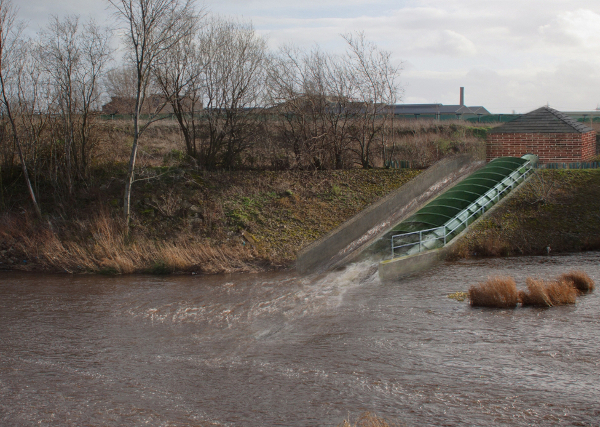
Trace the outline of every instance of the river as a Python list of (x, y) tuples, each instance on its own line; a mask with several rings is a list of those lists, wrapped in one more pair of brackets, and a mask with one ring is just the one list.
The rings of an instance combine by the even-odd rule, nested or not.
[(139, 426), (336, 426), (349, 416), (352, 421), (365, 410), (407, 425), (600, 425), (600, 291), (578, 298), (577, 305), (551, 308), (475, 309), (447, 297), (493, 275), (512, 275), (522, 288), (526, 277), (550, 278), (573, 269), (585, 270), (595, 281), (600, 280), (600, 253), (591, 252), (573, 255), (475, 260), (444, 264), (424, 274), (390, 283), (380, 283), (375, 265), (366, 262), (319, 276), (300, 276), (293, 273), (223, 276), (129, 276), (123, 277), (48, 275), (0, 272), (0, 425), (5, 426)]

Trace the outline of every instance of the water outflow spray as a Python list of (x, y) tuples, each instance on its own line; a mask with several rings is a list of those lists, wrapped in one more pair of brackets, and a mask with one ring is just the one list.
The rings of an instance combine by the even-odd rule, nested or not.
[[(130, 316), (145, 319), (154, 324), (195, 326), (202, 329), (203, 334), (214, 334), (222, 337), (229, 336), (233, 339), (264, 339), (272, 337), (298, 321), (311, 316), (319, 316), (337, 309), (343, 302), (344, 295), (350, 290), (378, 282), (377, 263), (371, 260), (346, 265), (343, 269), (324, 273), (301, 276), (295, 276), (288, 273), (278, 274), (262, 274), (252, 275), (244, 274), (228, 276), (222, 283), (202, 286), (194, 285), (194, 292), (186, 292), (185, 298), (178, 297), (173, 299), (169, 293), (156, 300), (151, 304), (135, 302), (123, 307), (121, 311)], [(200, 282), (205, 278), (194, 276), (193, 282)]]

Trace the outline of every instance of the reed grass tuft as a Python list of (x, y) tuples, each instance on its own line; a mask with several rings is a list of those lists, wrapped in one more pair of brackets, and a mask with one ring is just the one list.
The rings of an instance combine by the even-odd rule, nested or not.
[(554, 306), (563, 305), (575, 304), (578, 292), (576, 288), (570, 282), (566, 282), (561, 280), (555, 280), (548, 283), (546, 287), (546, 290)]
[(519, 291), (519, 300), (523, 306), (550, 307), (553, 305), (545, 289), (545, 283), (541, 280), (537, 280), (530, 278), (528, 278), (526, 283), (527, 291)]
[(546, 281), (528, 278), (526, 282), (527, 287), (527, 291), (521, 291), (519, 294), (520, 300), (523, 306), (548, 307), (571, 304), (575, 304), (576, 300), (577, 292), (576, 288), (570, 282), (562, 280)]
[(513, 308), (517, 306), (519, 296), (514, 279), (510, 277), (505, 277), (500, 276), (488, 278), (486, 282), (473, 286), (469, 290), (469, 297), (471, 306), (482, 307), (507, 308)]
[(507, 308), (514, 307), (519, 303), (523, 306), (546, 307), (575, 304), (577, 295), (590, 292), (594, 289), (594, 282), (584, 271), (570, 271), (551, 281), (529, 278), (525, 279), (527, 290), (517, 291), (515, 281), (510, 277), (493, 277), (484, 282), (470, 288), (469, 293), (470, 305), (484, 307)]
[(595, 288), (595, 284), (593, 280), (585, 272), (578, 270), (573, 270), (560, 276), (559, 280), (571, 283), (577, 290), (580, 294), (584, 294), (592, 292)]

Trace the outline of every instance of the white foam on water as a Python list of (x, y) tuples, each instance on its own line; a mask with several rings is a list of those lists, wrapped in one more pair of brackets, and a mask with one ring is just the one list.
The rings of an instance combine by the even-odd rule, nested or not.
[[(364, 261), (359, 263), (351, 264), (344, 269), (323, 274), (298, 277), (289, 277), (278, 280), (260, 281), (248, 284), (229, 281), (218, 287), (212, 293), (204, 294), (200, 297), (191, 295), (189, 300), (168, 301), (160, 305), (135, 304), (127, 308), (126, 312), (133, 317), (142, 317), (155, 324), (204, 324), (219, 328), (230, 329), (240, 325), (250, 325), (258, 323), (260, 328), (254, 332), (257, 337), (268, 336), (280, 330), (282, 318), (286, 322), (336, 309), (342, 303), (344, 295), (351, 289), (378, 281), (377, 265), (369, 261)], [(269, 320), (278, 321), (270, 324)]]

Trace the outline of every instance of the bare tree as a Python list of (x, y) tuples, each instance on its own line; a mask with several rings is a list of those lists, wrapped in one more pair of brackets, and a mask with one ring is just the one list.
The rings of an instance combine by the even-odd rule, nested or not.
[(137, 73), (135, 69), (131, 67), (131, 64), (127, 64), (111, 69), (106, 73), (105, 84), (108, 95), (112, 98), (118, 97), (131, 99), (134, 100), (136, 95), (135, 88), (136, 90), (136, 75)]
[[(110, 101), (102, 106), (103, 114), (133, 115), (135, 110), (136, 88), (137, 72), (130, 62), (113, 68), (106, 73), (104, 81), (105, 90), (110, 98)], [(148, 112), (148, 107), (147, 109), (141, 113)]]
[(249, 148), (257, 134), (257, 125), (256, 108), (262, 106), (265, 77), (265, 68), (267, 57), (266, 42), (256, 34), (252, 26), (219, 18), (213, 18), (204, 28), (200, 41), (200, 62), (203, 66), (202, 70), (204, 111), (202, 126), (203, 137), (198, 158), (207, 169), (213, 169), (219, 166), (230, 169), (235, 166), (240, 154)]
[[(15, 22), (16, 12), (9, 0), (0, 0), (0, 85), (2, 106), (10, 124), (12, 130), (14, 143), (17, 149), (24, 177), (34, 209), (38, 218), (42, 219), (42, 215), (32, 186), (16, 123), (15, 114), (19, 114), (22, 86), (20, 79), (24, 63), (23, 59), (27, 57), (29, 47), (20, 36), (23, 27)], [(17, 111), (13, 111), (13, 107), (16, 103)]]
[(109, 34), (91, 21), (84, 25), (80, 24), (78, 16), (68, 16), (63, 21), (54, 16), (47, 28), (40, 33), (40, 62), (50, 76), (55, 95), (56, 105), (63, 124), (64, 156), (65, 180), (67, 185), (68, 193), (72, 193), (75, 171), (80, 178), (87, 176), (91, 147), (92, 111), (96, 106), (100, 94), (99, 87), (100, 80), (110, 58)]
[(51, 105), (55, 102), (49, 83), (51, 78), (40, 68), (38, 49), (34, 41), (28, 40), (26, 44), (26, 49), (19, 53), (19, 73), (16, 80), (17, 84), (14, 100), (17, 111), (15, 118), (20, 135), (20, 140), (25, 160), (29, 167), (30, 175), (35, 192), (39, 193), (37, 186), (39, 176), (45, 172), (53, 169), (50, 165), (52, 161), (47, 154), (49, 148), (52, 152), (52, 147), (56, 142), (55, 138), (48, 138), (46, 132), (51, 126), (53, 120), (50, 113)]
[(354, 150), (362, 167), (367, 168), (372, 167), (372, 151), (377, 140), (382, 141), (382, 146), (386, 146), (384, 139), (386, 125), (393, 117), (392, 105), (396, 103), (399, 89), (398, 79), (401, 68), (392, 64), (390, 53), (379, 49), (375, 44), (366, 40), (364, 33), (342, 35), (348, 45), (346, 57), (348, 67), (354, 80), (354, 96), (361, 106), (357, 113), (353, 139), (357, 145)]
[(279, 136), (286, 144), (288, 149), (292, 150), (296, 167), (303, 168), (314, 162), (319, 157), (318, 148), (318, 142), (324, 135), (318, 121), (318, 111), (323, 99), (323, 94), (315, 94), (315, 84), (312, 83), (308, 63), (309, 56), (295, 47), (286, 46), (281, 48), (278, 55), (273, 58), (269, 70), (269, 90), (270, 102), (277, 118)]
[(80, 170), (82, 175), (87, 175), (92, 149), (92, 142), (91, 133), (93, 124), (92, 120), (95, 116), (94, 112), (98, 110), (101, 94), (100, 87), (107, 67), (112, 57), (112, 50), (109, 45), (110, 39), (110, 32), (105, 28), (98, 26), (94, 21), (90, 21), (84, 25), (81, 43), (83, 61), (80, 65), (78, 72), (78, 96), (81, 102), (79, 109), (80, 118), (79, 133), (80, 142), (79, 146)]
[(302, 168), (311, 165), (318, 168), (325, 167), (343, 168), (350, 141), (350, 132), (354, 117), (353, 88), (353, 79), (344, 61), (337, 56), (325, 53), (316, 48), (307, 53), (291, 47), (283, 47), (271, 63), (269, 75), (269, 94), (278, 118), (280, 136), (291, 145), (297, 166)]
[(154, 73), (157, 85), (160, 89), (163, 95), (169, 102), (184, 138), (187, 154), (194, 158), (198, 158), (198, 151), (197, 142), (199, 129), (198, 116), (202, 109), (202, 101), (204, 90), (204, 78), (203, 74), (204, 66), (203, 59), (200, 54), (200, 44), (197, 31), (191, 31), (162, 56), (154, 68)]
[(147, 95), (147, 90), (151, 81), (151, 72), (157, 60), (193, 30), (197, 20), (197, 15), (193, 6), (193, 0), (107, 0), (114, 7), (116, 16), (122, 21), (125, 27), (125, 38), (129, 53), (128, 58), (129, 62), (135, 70), (136, 74), (133, 142), (125, 185), (123, 204), (123, 213), (128, 225), (130, 220), (131, 189), (134, 179), (135, 166), (140, 136), (151, 122), (152, 117), (140, 126), (140, 113)]
[(79, 24), (77, 17), (69, 17), (63, 24), (54, 16), (47, 32), (41, 32), (42, 42), (41, 40), (42, 51), (40, 56), (56, 85), (57, 100), (64, 122), (64, 149), (65, 175), (68, 193), (72, 194), (72, 149), (74, 142), (74, 117), (75, 112), (74, 75), (80, 59), (80, 52), (76, 40), (76, 36)]

